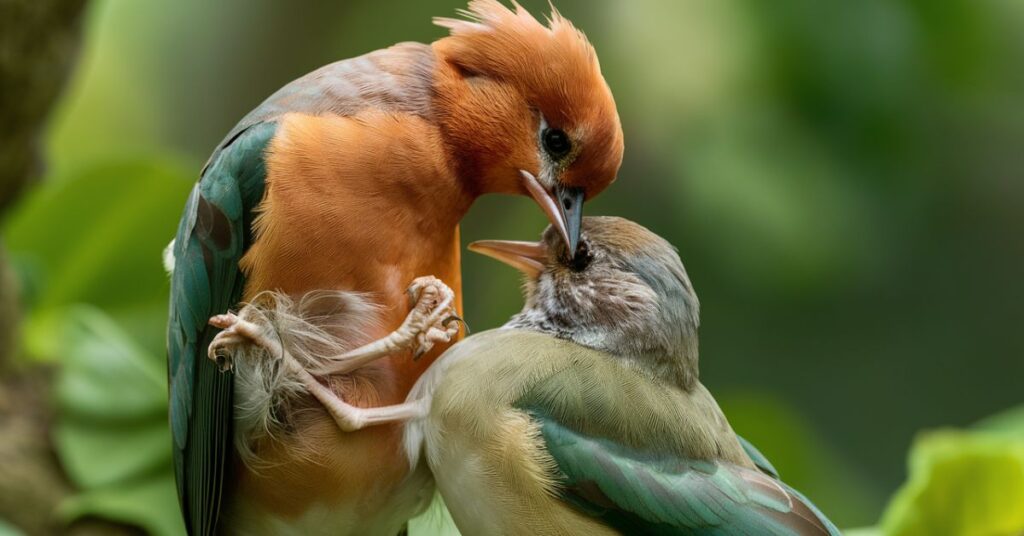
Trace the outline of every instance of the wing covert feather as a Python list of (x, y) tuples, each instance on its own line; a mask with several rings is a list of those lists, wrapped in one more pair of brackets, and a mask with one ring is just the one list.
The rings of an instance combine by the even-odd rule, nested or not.
[(180, 222), (174, 245), (175, 268), (172, 275), (167, 338), (170, 393), (169, 416), (172, 431), (177, 487), (186, 526), (191, 534), (202, 535), (215, 533), (222, 500), (225, 477), (233, 459), (232, 436), (233, 373), (220, 371), (206, 356), (206, 349), (216, 330), (206, 324), (209, 317), (234, 307), (242, 297), (244, 278), (238, 267), (238, 262), (250, 244), (253, 212), (262, 197), (265, 177), (264, 151), (276, 128), (275, 123), (260, 123), (244, 131), (229, 145), (217, 151), (190, 195)]
[(787, 536), (806, 535), (839, 535), (839, 531), (804, 496), (763, 472), (720, 461), (689, 459), (672, 455), (660, 456), (635, 450), (606, 439), (581, 435), (543, 414), (535, 411), (530, 414), (540, 423), (541, 433), (548, 451), (557, 463), (563, 485), (562, 499), (592, 516), (598, 517), (625, 534), (706, 534), (713, 535), (738, 534)]

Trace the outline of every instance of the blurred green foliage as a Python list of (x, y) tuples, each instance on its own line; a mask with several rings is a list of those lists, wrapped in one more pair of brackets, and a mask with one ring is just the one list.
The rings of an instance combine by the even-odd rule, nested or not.
[(5, 522), (0, 519), (0, 536), (21, 536), (23, 533), (16, 528)]
[[(558, 0), (558, 8), (588, 33), (616, 97), (628, 144), (619, 182), (590, 204), (589, 214), (612, 213), (636, 220), (677, 244), (703, 302), (702, 379), (719, 397), (736, 429), (764, 450), (788, 481), (811, 497), (842, 526), (874, 524), (888, 496), (904, 479), (903, 457), (919, 429), (965, 425), (1021, 402), (1020, 378), (1024, 376), (1024, 284), (1024, 209), (1024, 3), (1004, 0), (635, 0), (630, 2)], [(320, 65), (405, 40), (431, 41), (443, 34), (428, 21), (463, 6), (462, 0), (306, 2), (300, 6), (269, 0), (146, 2), (97, 0), (91, 6), (80, 67), (49, 128), (48, 180), (24, 198), (3, 223), (3, 236), (27, 291), (29, 317), (24, 326), (25, 356), (64, 364), (56, 397), (64, 411), (54, 434), (70, 476), (86, 492), (62, 511), (68, 517), (91, 511), (138, 522), (156, 534), (176, 533), (166, 431), (161, 429), (167, 281), (159, 254), (171, 237), (188, 191), (211, 148), (239, 118), (282, 84)], [(470, 255), (464, 263), (467, 317), (475, 331), (498, 325), (521, 305), (515, 273)], [(463, 227), (464, 239), (533, 237), (544, 227), (543, 217), (526, 199), (484, 198), (472, 210)], [(982, 464), (940, 473), (951, 483), (1005, 454), (993, 439), (941, 434), (916, 446), (929, 467), (961, 458)], [(920, 487), (922, 466), (912, 461), (910, 481), (897, 503), (927, 504), (931, 487)], [(536, 14), (547, 10), (546, 1), (523, 1)], [(886, 513), (885, 528), (896, 527), (896, 514)]]
[(173, 536), (183, 533), (173, 478), (167, 413), (166, 378), (162, 333), (166, 321), (168, 280), (161, 267), (161, 242), (153, 238), (175, 227), (181, 207), (175, 205), (191, 189), (191, 174), (180, 165), (157, 158), (108, 159), (55, 178), (23, 199), (4, 227), (14, 266), (24, 282), (24, 301), (31, 307), (24, 321), (22, 339), (27, 359), (59, 360), (61, 367), (53, 392), (59, 416), (51, 432), (62, 467), (81, 493), (60, 506), (58, 515), (67, 522), (85, 516), (96, 516), (141, 527), (156, 536)]
[(170, 450), (171, 438), (167, 424), (166, 373), (159, 360), (136, 345), (108, 315), (87, 306), (77, 306), (63, 312), (61, 324), (56, 327), (63, 366), (55, 388), (59, 418), (52, 432), (62, 466), (81, 493), (61, 506), (58, 514), (70, 521), (86, 514), (142, 527), (155, 536), (172, 536), (185, 533), (178, 509)]
[(151, 355), (162, 358), (164, 347), (162, 334), (166, 320), (168, 279), (161, 266), (161, 250), (171, 240), (162, 238), (177, 227), (182, 201), (190, 191), (195, 173), (178, 163), (153, 157), (132, 156), (87, 164), (47, 182), (27, 195), (18, 205), (6, 223), (4, 236), (15, 267), (25, 282), (24, 300), (31, 310), (25, 342), (32, 356), (50, 358), (60, 355), (47, 345), (55, 341), (48, 334), (47, 315), (74, 303), (89, 303), (102, 309), (133, 334)]
[(969, 430), (941, 430), (924, 433), (915, 441), (909, 456), (910, 477), (895, 495), (886, 509), (879, 527), (849, 531), (847, 536), (874, 536), (880, 534), (896, 536), (939, 535), (988, 536), (1014, 536), (1024, 532), (1024, 405), (984, 420)]
[(895, 497), (882, 522), (884, 532), (895, 536), (935, 534), (954, 534), (967, 536), (998, 535), (1017, 535), (1024, 530), (1024, 442), (978, 434), (971, 434), (949, 431), (928, 433), (915, 444), (910, 461), (910, 479)]

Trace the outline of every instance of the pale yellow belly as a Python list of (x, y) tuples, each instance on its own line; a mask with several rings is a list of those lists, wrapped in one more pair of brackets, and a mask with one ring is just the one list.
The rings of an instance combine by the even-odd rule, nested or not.
[(535, 440), (536, 429), (524, 413), (510, 410), (496, 416), (498, 433), (482, 441), (457, 434), (447, 434), (443, 437), (428, 432), (426, 436), (427, 456), (435, 473), (436, 485), (444, 498), (454, 521), (464, 535), (505, 535), (509, 536), (546, 535), (574, 535), (597, 536), (618, 534), (609, 528), (577, 512), (554, 496), (555, 490), (551, 478), (553, 463)]

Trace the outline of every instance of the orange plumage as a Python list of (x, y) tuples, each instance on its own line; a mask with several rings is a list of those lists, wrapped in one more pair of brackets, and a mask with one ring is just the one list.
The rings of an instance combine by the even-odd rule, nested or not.
[[(569, 238), (582, 201), (602, 192), (614, 179), (622, 159), (622, 134), (612, 95), (601, 74), (595, 52), (584, 36), (556, 11), (546, 27), (517, 5), (511, 11), (494, 0), (473, 0), (465, 14), (470, 20), (436, 19), (451, 34), (429, 45), (407, 43), (324, 67), (285, 87), (244, 119), (217, 150), (226, 152), (253, 125), (273, 123), (277, 126), (263, 153), (266, 186), (251, 226), (251, 245), (237, 264), (246, 279), (243, 300), (269, 289), (295, 296), (322, 289), (361, 292), (382, 307), (382, 323), (351, 343), (360, 344), (379, 338), (398, 326), (410, 309), (404, 289), (419, 275), (435, 275), (461, 295), (458, 223), (477, 196), (489, 193), (532, 195)], [(261, 467), (255, 469), (236, 462), (239, 478), (226, 486), (226, 529), (275, 533), (320, 529), (332, 533), (392, 533), (423, 506), (421, 495), (430, 489), (429, 475), (409, 475), (396, 426), (384, 426), (344, 434), (312, 400), (292, 416), (288, 437), (260, 444)], [(407, 354), (384, 359), (344, 376), (323, 380), (348, 402), (363, 407), (400, 403), (421, 373), (444, 348), (439, 347), (416, 362)]]
[[(246, 299), (268, 289), (298, 295), (318, 289), (351, 289), (370, 294), (384, 309), (379, 329), (365, 332), (358, 345), (382, 337), (400, 324), (409, 310), (405, 288), (418, 275), (432, 274), (446, 282), (460, 297), (461, 283), (458, 221), (472, 202), (451, 173), (435, 127), (416, 117), (369, 110), (352, 117), (291, 114), (284, 116), (267, 155), (267, 190), (254, 225), (256, 240), (239, 265), (247, 275)], [(425, 486), (423, 478), (407, 482), (408, 468), (399, 446), (401, 427), (383, 426), (348, 433), (339, 431), (326, 413), (318, 412), (295, 423), (301, 432), (258, 453), (267, 467), (255, 471), (243, 466), (238, 494), (254, 502), (249, 507), (284, 518), (300, 519), (312, 503), (359, 504), (363, 518), (389, 517), (401, 485), (412, 487)], [(415, 362), (408, 353), (381, 360), (331, 383), (340, 396), (353, 405), (372, 407), (401, 403), (414, 382), (444, 348), (440, 346)], [(396, 505), (412, 516), (418, 503)]]
[[(601, 74), (596, 53), (584, 35), (556, 11), (552, 13), (549, 26), (542, 25), (517, 3), (513, 12), (493, 0), (476, 0), (465, 13), (471, 20), (437, 18), (434, 23), (450, 29), (451, 35), (435, 42), (432, 48), (456, 70), (437, 73), (441, 118), (450, 137), (458, 141), (456, 152), (462, 161), (477, 162), (481, 169), (502, 172), (502, 177), (488, 177), (488, 191), (523, 193), (516, 178), (509, 186), (510, 171), (537, 156), (535, 140), (536, 112), (542, 113), (550, 124), (557, 125), (578, 141), (571, 168), (562, 178), (562, 183), (585, 188), (588, 198), (603, 191), (614, 179), (622, 160), (623, 138), (613, 97)], [(490, 160), (494, 153), (509, 155), (504, 161)]]

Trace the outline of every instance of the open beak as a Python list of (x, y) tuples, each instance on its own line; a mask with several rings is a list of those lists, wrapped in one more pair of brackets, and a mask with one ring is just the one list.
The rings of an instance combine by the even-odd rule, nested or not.
[(551, 192), (543, 186), (534, 175), (524, 170), (520, 170), (524, 186), (532, 197), (540, 206), (552, 224), (563, 238), (570, 252), (575, 252), (579, 241), (583, 212), (584, 191), (580, 188), (567, 187), (562, 185), (556, 185)]
[(494, 258), (519, 270), (531, 278), (536, 278), (543, 271), (547, 256), (547, 247), (541, 242), (508, 241), (498, 240), (481, 240), (469, 244), (468, 250)]

